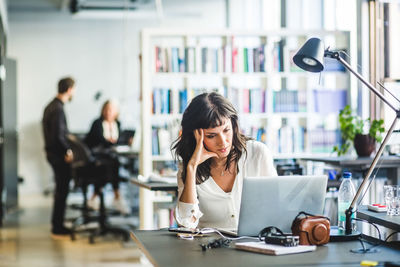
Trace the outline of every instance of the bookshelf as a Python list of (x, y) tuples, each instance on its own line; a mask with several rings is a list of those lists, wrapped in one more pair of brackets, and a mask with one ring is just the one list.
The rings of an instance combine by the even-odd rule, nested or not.
[[(142, 77), (141, 92), (142, 97), (141, 116), (142, 134), (140, 172), (145, 178), (160, 170), (162, 175), (171, 175), (174, 171), (170, 147), (171, 143), (178, 136), (182, 114), (186, 106), (194, 96), (203, 92), (216, 91), (229, 98), (238, 111), (241, 129), (245, 134), (266, 143), (272, 151), (276, 159), (302, 158), (312, 155), (326, 156), (332, 151), (332, 147), (339, 141), (340, 135), (337, 124), (337, 115), (342, 107), (349, 103), (355, 83), (347, 72), (335, 62), (326, 62), (327, 69), (321, 76), (302, 71), (292, 63), (291, 58), (297, 50), (308, 38), (317, 36), (333, 47), (344, 50), (348, 53), (355, 54), (350, 46), (350, 31), (303, 31), (299, 30), (259, 31), (212, 30), (193, 29), (189, 30), (163, 29), (143, 29), (141, 36), (142, 59), (141, 79)], [(157, 228), (154, 224), (154, 193), (141, 189), (140, 210), (141, 229)], [(356, 58), (352, 56), (351, 61), (355, 62)]]

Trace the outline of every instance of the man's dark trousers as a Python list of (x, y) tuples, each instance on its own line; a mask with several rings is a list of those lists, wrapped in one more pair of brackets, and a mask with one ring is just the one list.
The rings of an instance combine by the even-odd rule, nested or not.
[(49, 163), (52, 167), (54, 173), (55, 183), (54, 202), (51, 220), (52, 226), (52, 230), (53, 232), (64, 228), (63, 224), (64, 222), (66, 206), (66, 201), (69, 191), (69, 185), (71, 178), (71, 169), (70, 164), (66, 163), (63, 159), (54, 159), (48, 158)]

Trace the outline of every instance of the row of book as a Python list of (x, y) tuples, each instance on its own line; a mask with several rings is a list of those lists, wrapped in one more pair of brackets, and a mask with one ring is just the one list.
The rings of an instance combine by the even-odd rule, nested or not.
[(171, 88), (154, 88), (152, 94), (152, 114), (182, 114), (186, 108), (191, 99), (200, 94), (207, 92), (218, 91), (218, 88), (200, 88), (182, 89), (178, 90), (178, 94), (173, 94)]
[(305, 127), (297, 125), (283, 125), (282, 127), (268, 131), (266, 127), (254, 127), (242, 128), (242, 132), (246, 135), (250, 136), (254, 139), (267, 144), (271, 151), (275, 153), (281, 153), (285, 154), (292, 153), (302, 153), (306, 152), (306, 142), (310, 142), (311, 153), (329, 153), (333, 151), (333, 147), (341, 142), (340, 131), (338, 130), (328, 130), (321, 128), (311, 129), (308, 134)]
[(309, 134), (309, 139), (311, 143), (311, 152), (314, 153), (329, 153), (333, 152), (333, 147), (336, 145), (341, 143), (341, 137), (340, 130), (327, 130), (323, 128), (318, 128), (311, 130)]
[(265, 113), (267, 109), (266, 108), (267, 99), (266, 90), (262, 88), (246, 88), (242, 89), (236, 88), (228, 88), (225, 92), (226, 95), (230, 100), (239, 113)]
[[(306, 149), (306, 142), (310, 143), (311, 152), (316, 153), (328, 153), (332, 152), (333, 147), (341, 142), (340, 131), (338, 130), (328, 130), (321, 128), (312, 129), (308, 133), (304, 127), (299, 125), (290, 125), (284, 124), (278, 129), (269, 129), (266, 127), (247, 127), (240, 129), (244, 134), (268, 145), (269, 148), (275, 153), (281, 153), (285, 154), (290, 153), (304, 153)], [(171, 143), (177, 138), (179, 130), (170, 128), (166, 126), (160, 127), (154, 127), (152, 129), (152, 155), (171, 155)]]
[(258, 141), (265, 143), (273, 153), (305, 153), (305, 128), (301, 126), (291, 126), (285, 125), (280, 128), (272, 130), (267, 130), (267, 127), (254, 127), (242, 128), (242, 132), (246, 135), (249, 136)]
[(284, 71), (284, 53), (282, 47), (281, 42), (275, 42), (272, 46), (266, 45), (261, 45), (257, 47), (233, 47), (229, 44), (222, 47), (200, 47), (198, 52), (195, 47), (155, 47), (155, 72), (181, 72), (194, 73), (198, 72), (209, 73), (248, 73), (274, 71), (280, 72)]
[(172, 227), (178, 227), (178, 225), (175, 219), (174, 214), (174, 208), (164, 208), (162, 209), (158, 209), (156, 213), (154, 215), (154, 225), (155, 229), (158, 229)]
[(279, 91), (274, 91), (273, 94), (273, 111), (276, 112), (306, 112), (307, 110), (307, 98), (306, 93), (304, 90), (300, 91), (294, 90), (283, 90)]
[[(196, 73), (200, 72), (207, 73), (247, 73), (270, 72), (282, 72), (286, 71), (293, 72), (301, 71), (301, 69), (294, 65), (292, 58), (298, 49), (290, 49), (286, 47), (283, 40), (268, 44), (264, 44), (254, 47), (237, 47), (230, 45), (225, 45), (222, 47), (203, 47), (199, 48), (193, 47), (165, 47), (155, 46), (155, 72), (167, 72), (177, 73), (181, 72), (192, 73)], [(335, 60), (326, 59), (324, 64), (325, 66), (324, 71), (345, 71), (344, 66)]]
[(170, 130), (166, 127), (153, 127), (152, 130), (152, 155), (170, 155), (170, 146), (173, 142), (172, 137)]
[[(174, 95), (171, 88), (154, 88), (152, 95), (152, 110), (153, 114), (182, 114), (192, 98), (204, 92), (217, 91), (215, 92), (222, 91), (218, 88), (203, 88), (181, 89)], [(262, 88), (225, 88), (223, 90), (223, 94), (231, 101), (239, 113), (252, 113), (254, 114), (267, 112), (268, 95), (266, 89)], [(282, 112), (307, 112), (307, 96), (305, 90), (281, 90), (279, 91), (274, 91), (272, 97), (272, 110), (277, 113)], [(338, 108), (334, 109), (335, 103), (331, 103), (330, 105), (329, 111), (335, 110), (336, 111), (341, 109), (346, 102), (346, 98), (342, 98), (343, 101), (337, 102)], [(318, 94), (319, 98), (315, 98), (315, 101), (321, 101), (320, 93)], [(325, 99), (325, 102), (330, 103), (330, 99)], [(314, 105), (320, 107), (319, 102)], [(332, 95), (329, 93), (328, 97)]]

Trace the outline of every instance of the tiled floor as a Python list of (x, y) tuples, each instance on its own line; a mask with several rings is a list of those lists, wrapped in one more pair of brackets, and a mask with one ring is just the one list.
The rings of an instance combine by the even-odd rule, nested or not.
[(4, 226), (0, 230), (0, 266), (39, 266), (43, 267), (50, 266), (111, 266), (115, 267), (124, 266), (150, 266), (143, 259), (139, 250), (135, 244), (131, 241), (124, 243), (120, 239), (113, 236), (99, 237), (94, 244), (89, 244), (87, 236), (79, 235), (76, 241), (71, 241), (69, 238), (57, 239), (52, 238), (50, 234), (50, 226), (49, 222), (51, 207), (51, 197), (35, 196), (20, 198), (20, 210), (7, 215)]

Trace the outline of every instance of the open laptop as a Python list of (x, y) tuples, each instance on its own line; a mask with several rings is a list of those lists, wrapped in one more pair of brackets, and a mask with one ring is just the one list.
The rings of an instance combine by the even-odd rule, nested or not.
[(237, 231), (227, 231), (227, 229), (218, 229), (225, 233), (237, 236), (257, 236), (261, 229), (270, 226), (276, 226), (284, 232), (291, 233), (291, 223), (300, 211), (304, 211), (312, 214), (319, 215), (323, 215), (323, 210), (327, 185), (327, 176), (310, 176), (295, 175), (291, 176), (255, 177), (244, 177), (238, 227)]
[(118, 145), (130, 145), (130, 143), (129, 143), (134, 136), (135, 134), (135, 130), (123, 130), (120, 134), (120, 135), (118, 139)]

